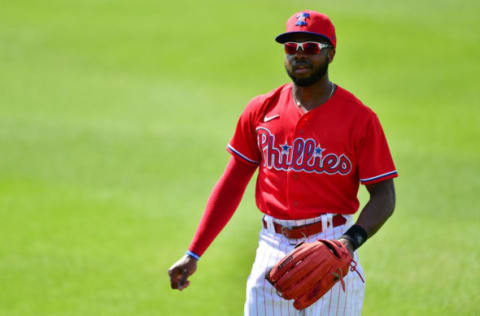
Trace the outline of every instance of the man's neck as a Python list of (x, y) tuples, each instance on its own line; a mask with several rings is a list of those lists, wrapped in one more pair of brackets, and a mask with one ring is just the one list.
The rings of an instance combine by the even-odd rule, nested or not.
[(330, 98), (333, 93), (334, 89), (334, 84), (330, 82), (327, 75), (326, 75), (315, 83), (309, 86), (302, 87), (297, 85), (294, 82), (292, 92), (294, 100), (298, 106), (303, 108), (308, 111), (309, 111), (319, 106), (324, 103)]

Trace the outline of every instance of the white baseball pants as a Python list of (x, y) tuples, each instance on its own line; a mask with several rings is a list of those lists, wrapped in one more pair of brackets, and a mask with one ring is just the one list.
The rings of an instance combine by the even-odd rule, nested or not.
[[(277, 295), (276, 290), (265, 278), (265, 273), (269, 269), (288, 253), (294, 249), (295, 245), (303, 241), (312, 242), (319, 239), (338, 239), (353, 223), (353, 216), (345, 216), (348, 220), (343, 226), (331, 227), (332, 214), (327, 214), (319, 217), (303, 220), (279, 220), (267, 215), (264, 216), (268, 227), (262, 229), (259, 235), (259, 243), (256, 253), (256, 258), (247, 282), (246, 301), (244, 308), (244, 316), (309, 316), (346, 315), (350, 316), (361, 315), (361, 311), (364, 297), (365, 284), (355, 272), (350, 272), (344, 277), (345, 287), (345, 293), (342, 289), (340, 282), (337, 282), (335, 286), (314, 304), (300, 312), (293, 307), (293, 300), (286, 300)], [(321, 221), (323, 225), (322, 233), (310, 236), (306, 239), (288, 239), (282, 235), (274, 232), (272, 221), (288, 226), (298, 226)], [(356, 251), (353, 258), (357, 263), (357, 269), (364, 279), (363, 269), (360, 265)]]

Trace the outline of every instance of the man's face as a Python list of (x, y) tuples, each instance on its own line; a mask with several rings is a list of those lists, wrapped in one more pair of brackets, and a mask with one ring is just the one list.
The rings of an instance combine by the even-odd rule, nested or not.
[[(291, 79), (299, 86), (310, 86), (319, 80), (327, 73), (329, 64), (333, 58), (334, 54), (334, 48), (323, 48), (318, 54), (310, 55), (305, 54), (301, 48), (297, 50), (296, 54), (286, 54), (285, 65), (286, 70)], [(330, 44), (326, 39), (320, 38), (312, 35), (300, 34), (296, 34), (288, 41), (295, 42), (300, 42), (313, 41), (323, 43)]]

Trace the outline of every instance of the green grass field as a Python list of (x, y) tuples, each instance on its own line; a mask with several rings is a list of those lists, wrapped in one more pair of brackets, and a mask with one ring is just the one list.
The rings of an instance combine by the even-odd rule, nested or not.
[(0, 17), (0, 315), (242, 315), (246, 281), (256, 248), (260, 214), (255, 207), (252, 184), (231, 222), (204, 255), (190, 287), (182, 292), (171, 291), (166, 269), (184, 253), (192, 237), (210, 191), (229, 159), (225, 148), (244, 105), (255, 95), (264, 93), (289, 80), (283, 68), (283, 51), (272, 39), (284, 29), (285, 20), (294, 12), (307, 8), (327, 12), (337, 26), (338, 51), (329, 76), (338, 84), (348, 89), (376, 111), (384, 126), (400, 175), (396, 182), (398, 200), (395, 215), (360, 251), (368, 283), (363, 315), (480, 315), (480, 201), (480, 105), (478, 93), (480, 66), (480, 3), (473, 1), (434, 0), (414, 1), (272, 1), (153, 1), (69, 0), (36, 1), (19, 0), (1, 3)]

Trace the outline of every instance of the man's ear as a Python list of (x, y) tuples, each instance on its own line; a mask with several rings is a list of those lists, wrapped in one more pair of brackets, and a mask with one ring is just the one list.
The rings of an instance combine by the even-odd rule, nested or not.
[(336, 52), (335, 48), (331, 48), (333, 49), (330, 49), (328, 53), (328, 58), (330, 64), (333, 60)]

